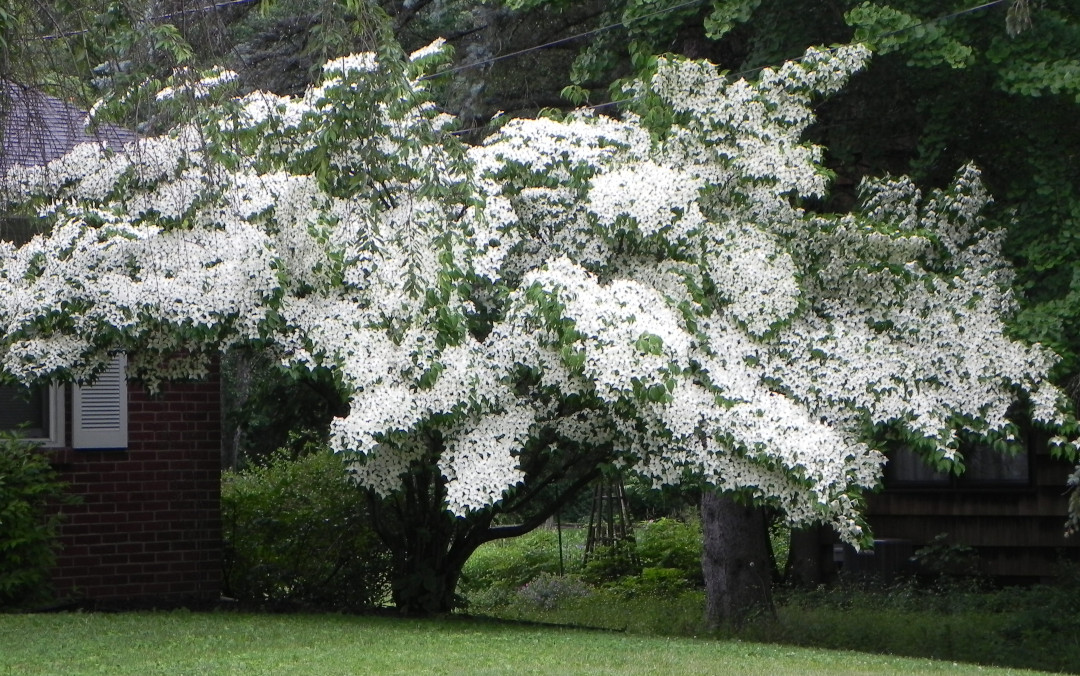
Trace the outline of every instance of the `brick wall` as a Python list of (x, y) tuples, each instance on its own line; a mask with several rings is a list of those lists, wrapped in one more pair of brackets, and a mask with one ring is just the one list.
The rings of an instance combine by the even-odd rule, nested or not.
[(217, 600), (221, 584), (220, 461), (221, 434), (219, 381), (216, 376), (204, 382), (167, 385), (162, 393), (151, 397), (139, 386), (129, 386), (129, 445), (126, 451), (56, 450), (55, 463), (71, 493), (80, 496), (81, 504), (63, 506), (60, 555), (53, 579), (60, 599), (125, 600)]

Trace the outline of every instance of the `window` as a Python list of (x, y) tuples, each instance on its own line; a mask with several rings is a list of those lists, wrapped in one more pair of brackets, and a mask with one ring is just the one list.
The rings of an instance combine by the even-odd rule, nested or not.
[(65, 444), (64, 433), (64, 405), (63, 388), (56, 386), (42, 386), (31, 388), (12, 386), (0, 386), (0, 430), (16, 431), (27, 438), (47, 446), (61, 446)]
[(885, 487), (969, 488), (980, 487), (1022, 487), (1030, 484), (1030, 454), (1026, 446), (1019, 453), (1013, 454), (997, 451), (987, 444), (970, 442), (962, 445), (961, 450), (964, 460), (965, 472), (959, 476), (935, 470), (916, 453), (907, 447), (898, 447), (887, 452), (889, 459), (885, 472)]
[[(125, 373), (126, 361), (123, 355), (118, 355), (91, 385), (71, 386), (70, 446), (77, 449), (115, 449), (127, 447), (127, 387)], [(47, 447), (67, 446), (65, 403), (65, 387), (53, 385), (30, 388), (5, 386), (0, 388), (0, 429), (19, 431), (22, 435)]]

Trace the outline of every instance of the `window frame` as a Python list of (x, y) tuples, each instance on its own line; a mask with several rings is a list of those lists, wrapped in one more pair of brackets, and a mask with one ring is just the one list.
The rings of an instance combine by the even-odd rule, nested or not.
[[(54, 383), (49, 385), (46, 397), (48, 408), (46, 426), (47, 434), (43, 437), (25, 437), (26, 440), (37, 444), (45, 448), (60, 448), (66, 446), (66, 387)], [(18, 428), (9, 431), (18, 432)]]

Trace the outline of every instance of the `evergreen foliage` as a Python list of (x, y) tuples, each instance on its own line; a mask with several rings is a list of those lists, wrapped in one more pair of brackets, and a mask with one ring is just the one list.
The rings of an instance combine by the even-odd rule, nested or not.
[(239, 601), (285, 607), (348, 610), (368, 609), (386, 604), (389, 593), (389, 555), (370, 528), (366, 495), (348, 480), (340, 457), (316, 446), (295, 459), (283, 453), (268, 458), (265, 464), (237, 472), (226, 471), (222, 485), (222, 518), (225, 544), (224, 593)]

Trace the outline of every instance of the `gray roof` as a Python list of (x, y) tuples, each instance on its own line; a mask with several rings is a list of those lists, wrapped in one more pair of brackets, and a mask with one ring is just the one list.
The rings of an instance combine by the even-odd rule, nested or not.
[(18, 84), (3, 82), (0, 91), (0, 117), (2, 121), (0, 132), (0, 176), (12, 167), (40, 165), (61, 157), (81, 143), (92, 142), (103, 142), (112, 149), (121, 150), (124, 144), (136, 140), (136, 135), (131, 131), (112, 125), (100, 125), (93, 129), (85, 128), (86, 112), (57, 98)]

